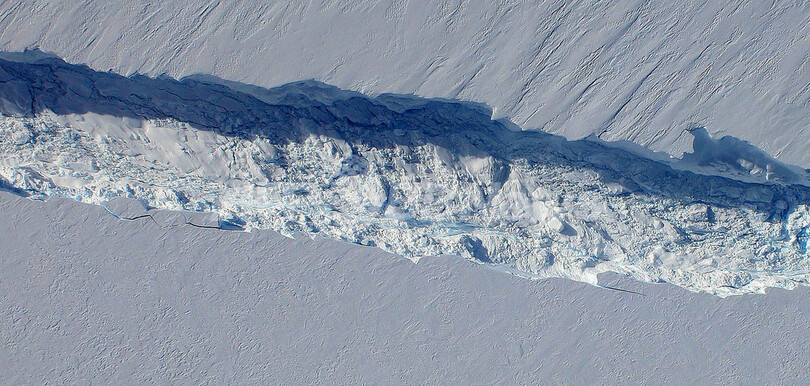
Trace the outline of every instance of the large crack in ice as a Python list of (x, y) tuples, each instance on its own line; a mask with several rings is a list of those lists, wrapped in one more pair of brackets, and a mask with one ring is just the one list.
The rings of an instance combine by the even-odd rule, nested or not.
[[(215, 212), (233, 227), (272, 229), (288, 235), (307, 233), (374, 246), (411, 258), (441, 254), (460, 255), (528, 277), (564, 277), (596, 284), (596, 274), (608, 271), (624, 273), (643, 281), (673, 283), (689, 289), (724, 295), (763, 291), (767, 287), (793, 288), (810, 280), (806, 230), (810, 224), (810, 191), (804, 170), (788, 167), (729, 139), (713, 142), (703, 136), (693, 159), (698, 167), (748, 172), (748, 182), (682, 170), (689, 158), (670, 165), (591, 141), (570, 141), (549, 134), (509, 130), (507, 122), (492, 121), (489, 109), (474, 104), (391, 95), (372, 98), (313, 82), (302, 82), (268, 90), (233, 83), (228, 87), (199, 80), (117, 76), (47, 58), (35, 63), (0, 61), (0, 101), (4, 115), (0, 121), (0, 188), (41, 197), (57, 195), (98, 204), (116, 197), (135, 198), (154, 208)], [(731, 142), (739, 155), (754, 154), (749, 161), (714, 147)]]

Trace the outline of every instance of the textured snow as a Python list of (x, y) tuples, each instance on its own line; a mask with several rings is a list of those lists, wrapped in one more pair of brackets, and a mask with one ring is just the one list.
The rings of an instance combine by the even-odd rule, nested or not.
[[(696, 151), (677, 161), (658, 162), (588, 140), (570, 141), (548, 134), (509, 130), (509, 122), (491, 120), (491, 112), (482, 105), (385, 94), (374, 98), (314, 82), (301, 82), (269, 90), (234, 83), (232, 88), (199, 80), (118, 76), (48, 58), (26, 62), (0, 60), (0, 97), (4, 114), (0, 122), (0, 177), (10, 189), (41, 198), (57, 195), (97, 204), (118, 197), (136, 198), (149, 207), (218, 213), (222, 226), (274, 230), (290, 236), (302, 232), (374, 246), (411, 258), (442, 254), (460, 255), (521, 275), (533, 277), (564, 277), (596, 284), (599, 272), (621, 272), (643, 281), (673, 283), (689, 289), (723, 295), (762, 291), (769, 286), (793, 288), (810, 280), (807, 228), (810, 224), (810, 191), (805, 170), (780, 163), (752, 146), (733, 138), (711, 139), (703, 129), (692, 130)], [(691, 167), (741, 176), (745, 181), (682, 170)]]
[(148, 211), (119, 202), (109, 207), (134, 215), (151, 213), (155, 220), (119, 221), (101, 208), (60, 199), (38, 202), (0, 193), (0, 326), (0, 378), (11, 384), (251, 383), (256, 384), (528, 384), (543, 383), (566, 384), (807, 384), (810, 380), (805, 353), (810, 349), (810, 289), (770, 290), (767, 296), (752, 295), (727, 298), (691, 293), (670, 285), (652, 285), (600, 275), (603, 284), (644, 294), (608, 290), (566, 280), (525, 281), (453, 257), (427, 257), (415, 264), (375, 249), (326, 240), (289, 239), (272, 232), (227, 232), (176, 225), (197, 214)]
[(701, 125), (715, 138), (730, 135), (748, 142), (787, 163), (810, 168), (810, 67), (806, 66), (810, 49), (810, 3), (803, 1), (658, 1), (628, 0), (604, 2), (522, 1), (473, 2), (456, 0), (378, 2), (357, 0), (283, 1), (145, 1), (15, 0), (0, 2), (0, 48), (11, 52), (37, 46), (75, 63), (86, 63), (99, 70), (157, 75), (165, 73), (177, 77), (200, 73), (262, 86), (274, 86), (310, 78), (372, 95), (391, 92), (471, 100), (493, 106), (495, 118), (508, 117), (523, 129), (542, 130), (575, 139), (595, 134), (608, 141), (629, 141), (677, 156), (690, 150), (691, 138), (685, 131)]

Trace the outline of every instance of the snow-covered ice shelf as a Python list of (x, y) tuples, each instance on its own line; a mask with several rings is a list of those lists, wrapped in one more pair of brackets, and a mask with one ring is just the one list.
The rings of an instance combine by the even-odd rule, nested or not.
[(783, 161), (810, 168), (810, 52), (810, 1), (691, 0), (537, 1), (465, 1), (461, 0), (397, 1), (355, 0), (197, 1), (13, 0), (0, 2), (0, 49), (11, 52), (36, 47), (97, 70), (181, 77), (199, 73), (269, 87), (309, 78), (372, 95), (389, 92), (477, 101), (494, 107), (496, 118), (507, 117), (525, 130), (541, 130), (576, 140), (595, 134), (608, 141), (626, 140), (677, 156), (689, 150), (691, 137), (681, 133), (695, 126), (705, 126), (713, 136), (731, 135), (751, 143)]
[(412, 258), (440, 254), (457, 254), (531, 277), (564, 277), (596, 284), (596, 274), (613, 270), (647, 282), (667, 281), (689, 289), (723, 295), (762, 291), (769, 286), (789, 288), (810, 281), (807, 228), (810, 224), (810, 195), (806, 170), (778, 162), (752, 146), (729, 137), (715, 141), (702, 129), (691, 130), (696, 150), (681, 160), (657, 161), (592, 140), (571, 141), (550, 134), (512, 130), (508, 121), (492, 121), (489, 108), (477, 104), (385, 94), (373, 98), (308, 80), (269, 90), (233, 82), (226, 86), (201, 77), (179, 81), (169, 78), (125, 77), (49, 58), (25, 61), (0, 61), (0, 188), (38, 197), (58, 195), (100, 204), (115, 197), (135, 198), (155, 208), (218, 212), (222, 220), (249, 229), (272, 229), (290, 235), (303, 232), (377, 247)]

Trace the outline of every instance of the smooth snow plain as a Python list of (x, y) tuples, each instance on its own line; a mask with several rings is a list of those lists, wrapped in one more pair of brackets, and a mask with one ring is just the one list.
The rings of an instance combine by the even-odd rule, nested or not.
[(42, 203), (0, 192), (0, 324), (0, 379), (15, 384), (247, 383), (264, 384), (368, 383), (389, 384), (807, 384), (810, 380), (805, 353), (810, 349), (810, 288), (768, 290), (768, 294), (722, 298), (689, 292), (667, 284), (652, 285), (609, 275), (599, 275), (601, 284), (640, 293), (613, 291), (563, 279), (532, 281), (506, 275), (455, 257), (426, 257), (416, 264), (377, 249), (322, 239), (286, 238), (270, 231), (236, 232), (195, 228), (184, 223), (210, 224), (212, 220), (198, 213), (145, 210), (136, 202), (113, 201), (106, 206), (128, 217), (151, 214), (134, 222), (116, 219), (101, 207), (54, 197)]
[(677, 156), (691, 150), (690, 128), (705, 127), (713, 137), (732, 136), (748, 142), (785, 162), (810, 168), (810, 65), (810, 1), (683, 0), (669, 1), (627, 0), (605, 1), (475, 1), (453, 0), (404, 1), (342, 0), (219, 1), (177, 0), (158, 1), (70, 0), (12, 0), (0, 2), (0, 50), (15, 51), (37, 47), (76, 63), (86, 63), (96, 70), (182, 77), (199, 73), (269, 88), (309, 78), (371, 95), (398, 93), (476, 101), (492, 106), (494, 118), (509, 118), (524, 130), (540, 130), (577, 140), (594, 134), (607, 141), (628, 141)]
[(0, 63), (2, 118), (0, 122), (0, 178), (5, 189), (40, 199), (57, 195), (99, 205), (118, 196), (139, 200), (147, 207), (217, 213), (220, 228), (269, 229), (291, 236), (302, 232), (377, 247), (417, 260), (424, 255), (455, 254), (526, 277), (563, 277), (597, 284), (597, 274), (616, 271), (646, 282), (665, 282), (722, 296), (763, 291), (768, 287), (793, 288), (810, 280), (807, 230), (810, 225), (810, 193), (806, 170), (779, 162), (753, 146), (735, 138), (712, 139), (702, 127), (689, 130), (696, 150), (677, 160), (654, 160), (604, 144), (597, 139), (572, 141), (551, 134), (513, 130), (510, 121), (493, 121), (488, 107), (467, 102), (387, 94), (371, 97), (312, 81), (299, 82), (272, 89), (196, 77), (179, 81), (168, 77), (124, 76), (67, 63), (39, 52), (5, 54)]

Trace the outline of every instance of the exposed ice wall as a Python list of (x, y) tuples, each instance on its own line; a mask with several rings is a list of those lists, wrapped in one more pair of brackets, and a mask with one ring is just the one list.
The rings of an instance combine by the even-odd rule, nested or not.
[(309, 78), (368, 93), (398, 92), (483, 102), (495, 108), (495, 117), (509, 117), (523, 129), (539, 129), (577, 139), (595, 133), (607, 141), (626, 140), (677, 155), (690, 150), (691, 138), (683, 132), (697, 126), (706, 127), (715, 138), (730, 135), (747, 141), (785, 162), (810, 168), (810, 67), (806, 66), (810, 49), (810, 3), (806, 1), (652, 1), (636, 0), (602, 1), (505, 1), (473, 2), (460, 0), (410, 1), (323, 0), (313, 1), (199, 1), (13, 0), (0, 3), (0, 49), (17, 50), (37, 46), (75, 62), (87, 63), (96, 69), (180, 76), (201, 73), (263, 86), (273, 86)]

